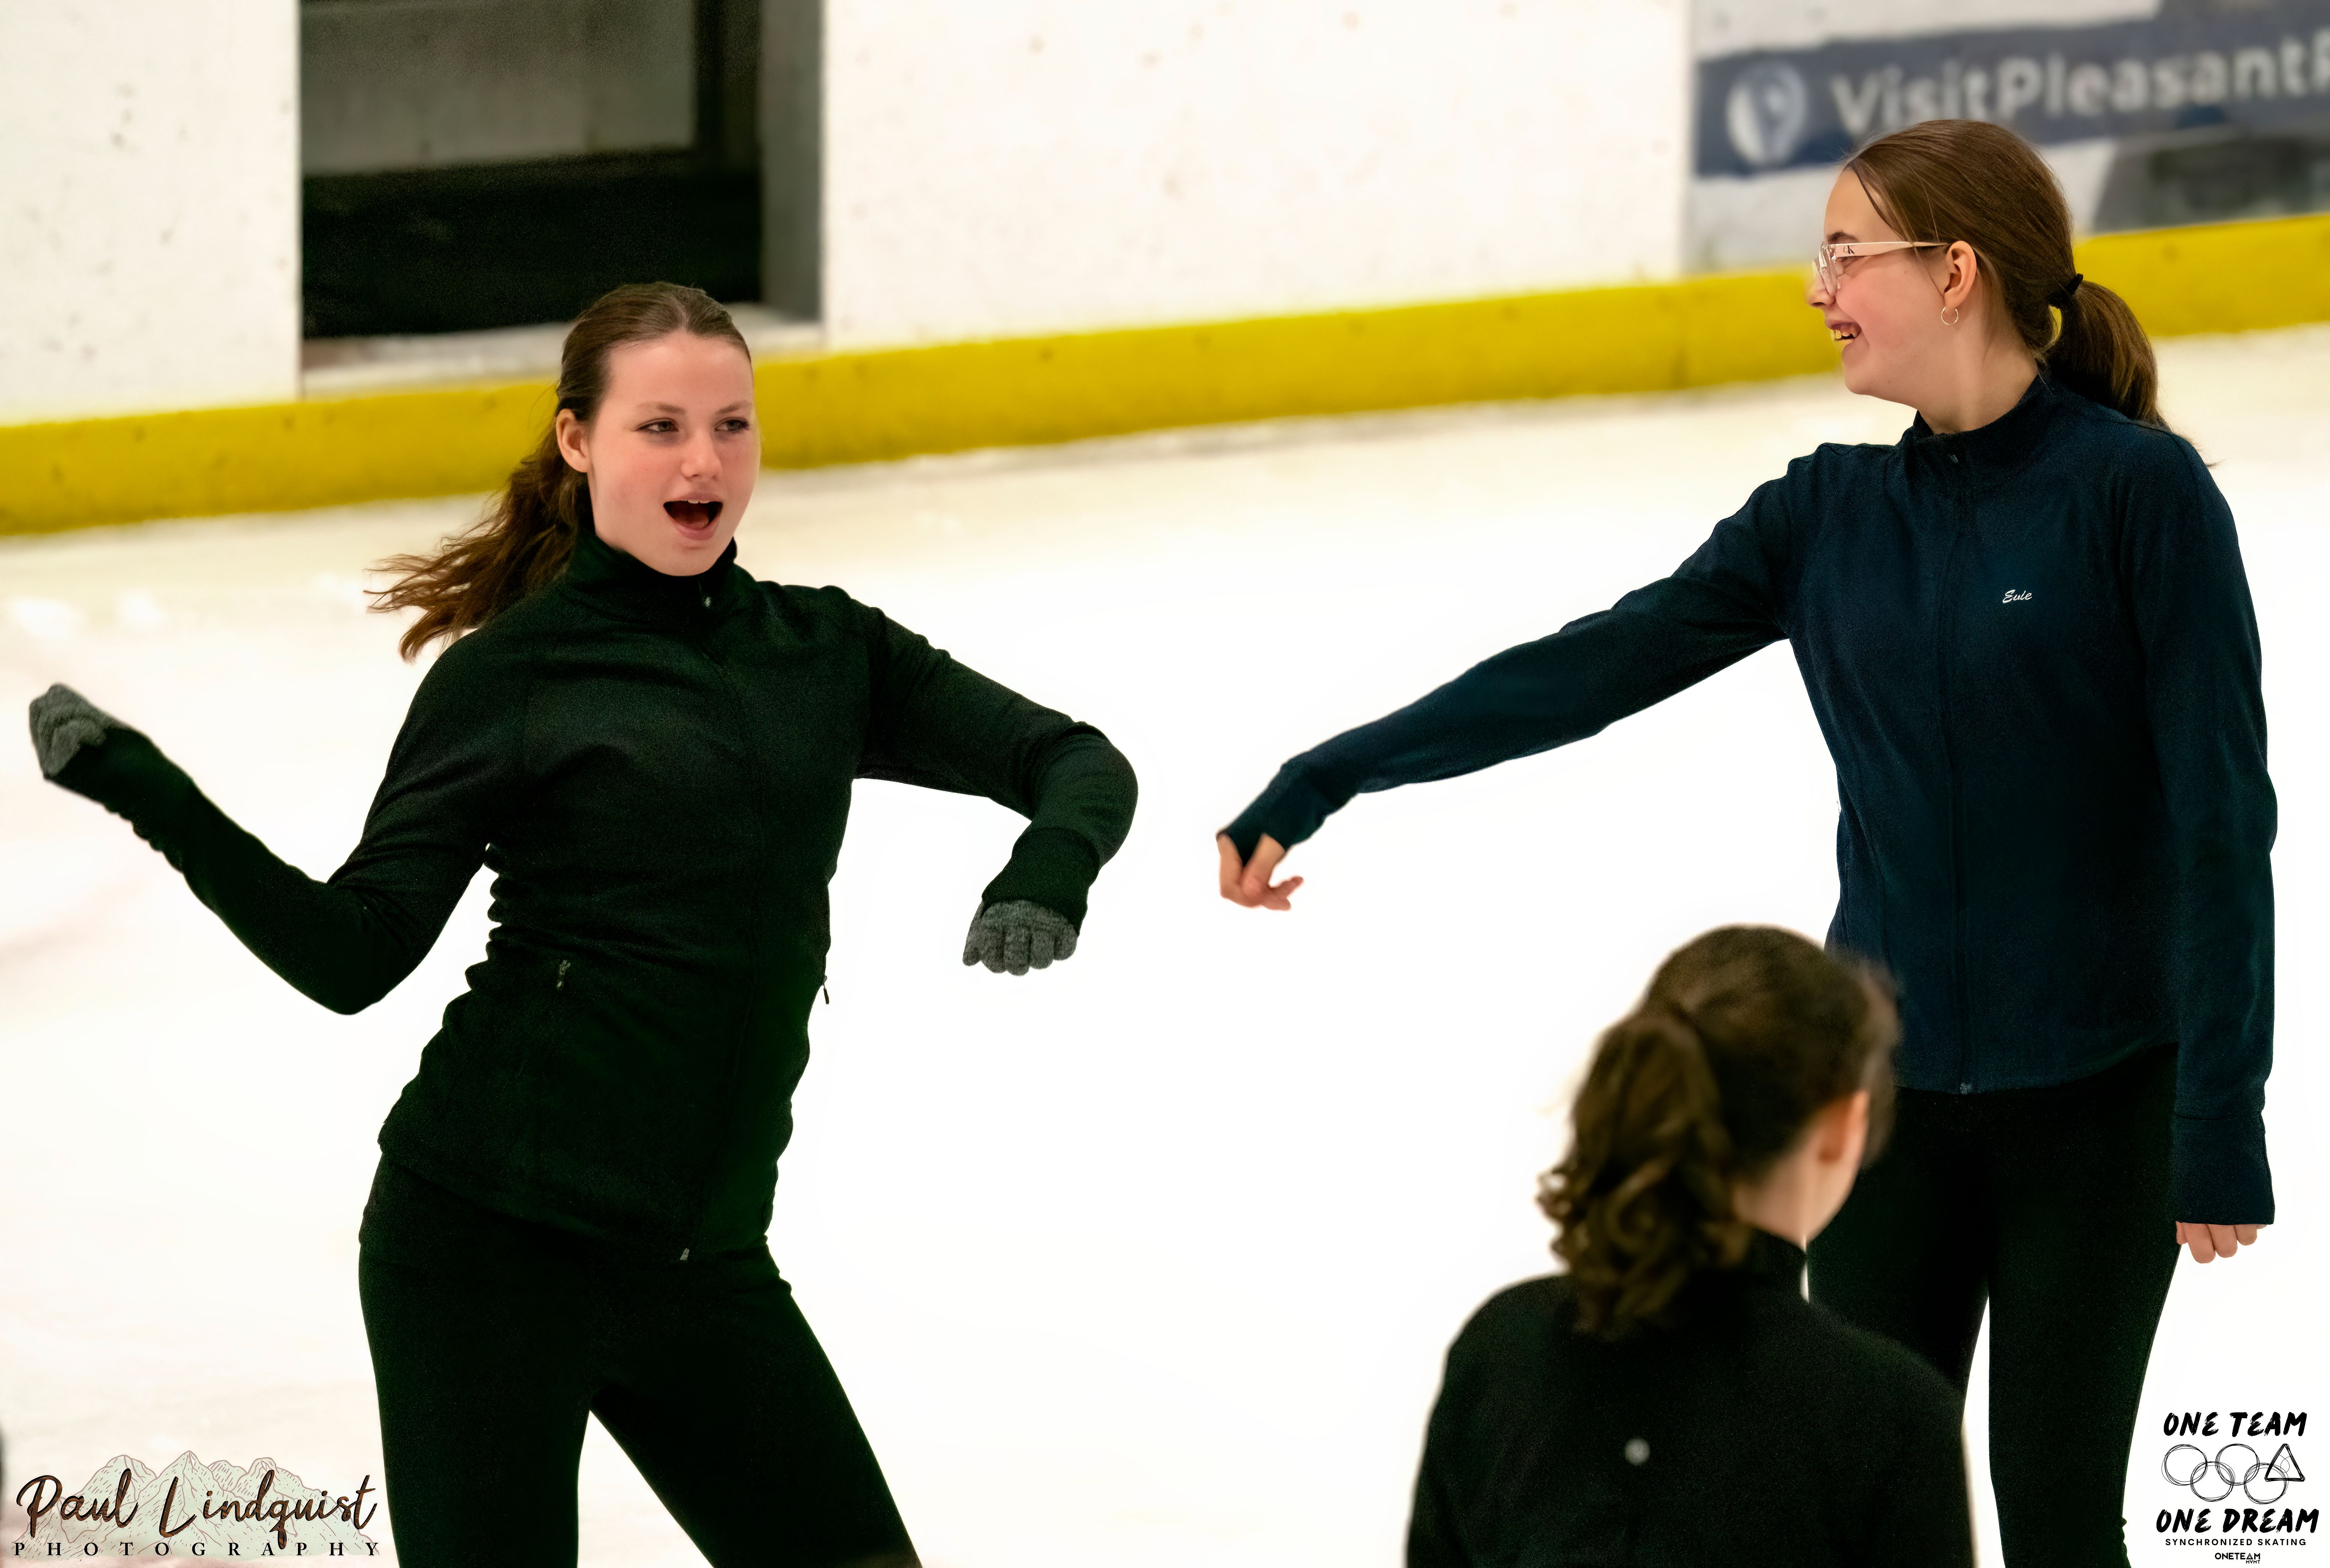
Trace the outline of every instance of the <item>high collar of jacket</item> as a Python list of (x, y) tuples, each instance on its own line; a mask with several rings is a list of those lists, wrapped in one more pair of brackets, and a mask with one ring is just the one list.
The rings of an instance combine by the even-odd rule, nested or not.
[(1685, 1321), (1696, 1320), (1701, 1311), (1711, 1313), (1716, 1320), (1732, 1319), (1754, 1296), (1765, 1291), (1778, 1291), (1802, 1299), (1807, 1252), (1795, 1242), (1751, 1223), (1748, 1228), (1748, 1242), (1740, 1261), (1729, 1267), (1710, 1268), (1695, 1274), (1686, 1289), (1694, 1305), (1684, 1306)]
[(1806, 1261), (1806, 1251), (1791, 1241), (1754, 1225), (1749, 1226), (1749, 1247), (1740, 1265), (1741, 1271), (1755, 1280), (1783, 1286), (1792, 1293), (1800, 1292)]
[(676, 628), (705, 625), (722, 618), (739, 600), (751, 579), (735, 563), (736, 546), (734, 537), (715, 562), (700, 574), (668, 575), (601, 540), (587, 515), (579, 528), (564, 582), (601, 610), (620, 619)]
[(1904, 433), (1900, 444), (1905, 453), (1943, 473), (1961, 473), (1978, 483), (2002, 478), (2020, 469), (2043, 441), (2066, 398), (2077, 395), (2064, 392), (2041, 373), (2035, 375), (2014, 406), (1991, 422), (1965, 431), (1937, 434), (1919, 413)]

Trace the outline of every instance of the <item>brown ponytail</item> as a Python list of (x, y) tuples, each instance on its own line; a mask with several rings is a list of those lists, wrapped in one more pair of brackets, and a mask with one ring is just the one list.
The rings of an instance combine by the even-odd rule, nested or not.
[(1707, 932), (1666, 959), (1634, 1011), (1603, 1034), (1573, 1106), (1571, 1150), (1540, 1179), (1539, 1205), (1560, 1229), (1552, 1250), (1569, 1265), (1580, 1331), (1615, 1339), (1641, 1324), (1672, 1325), (1685, 1285), (1703, 1271), (1738, 1265), (1747, 1251), (1750, 1226), (1734, 1210), (1733, 1184), (1757, 1180), (1794, 1145), (1815, 1110), (1862, 1088), (1872, 1093), (1866, 1159), (1874, 1156), (1890, 1127), (1892, 1091), (1890, 1054), (1899, 1029), (1890, 989), (1873, 969), (1832, 956), (1804, 937), (1777, 928), (1733, 926)]
[[(1847, 161), (1880, 216), (1904, 239), (1965, 242), (1975, 250), (2003, 317), (2055, 383), (2139, 421), (2165, 429), (2158, 406), (2156, 363), (2149, 339), (2125, 300), (2106, 287), (2080, 278), (2073, 268), (2070, 216), (2062, 191), (2051, 168), (2030, 144), (2006, 128), (1978, 119), (1933, 119), (1912, 125), (1878, 138)], [(2052, 316), (2060, 311), (2060, 335)]]
[[(450, 639), (475, 628), (564, 573), (579, 529), (590, 521), (586, 477), (568, 465), (557, 446), (555, 412), (549, 428), (477, 524), (445, 541), (436, 555), (395, 555), (376, 564), (374, 570), (402, 573), (387, 589), (371, 590), (376, 611), (417, 607), (423, 612), (400, 638), (399, 652), (408, 662), (439, 637)], [(750, 348), (726, 310), (698, 288), (658, 282), (616, 287), (592, 304), (576, 320), (564, 341), (556, 407), (589, 422), (606, 391), (611, 352), (621, 344), (651, 340), (677, 331), (731, 341), (749, 357)]]

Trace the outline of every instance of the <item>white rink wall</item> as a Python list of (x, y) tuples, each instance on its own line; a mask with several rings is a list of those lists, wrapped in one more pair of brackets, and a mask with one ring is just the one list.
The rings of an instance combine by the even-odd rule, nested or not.
[(1839, 8), (1829, 0), (1696, 0), (1690, 26), (1694, 57), (1706, 57), (1758, 49), (1809, 47), (1842, 33), (1856, 37), (1881, 37), (1999, 27), (2096, 23), (2151, 17), (2161, 11), (2161, 0), (1889, 0), (1852, 8), (1849, 24), (1841, 28)]
[[(1691, 146), (1699, 62), (1819, 43), (2143, 21), (2162, 0), (1881, 0), (1849, 12), (1809, 0), (824, 0), (820, 175), (822, 327), (831, 347), (872, 348), (1386, 306), (1671, 278), (1687, 271), (1795, 263), (1812, 242), (1830, 172), (1795, 166), (1757, 178), (1693, 177)], [(290, 399), (299, 392), (300, 9), (295, 0), (23, 0), (0, 5), (0, 423)], [(2082, 219), (2096, 210), (2116, 144), (2102, 137), (2045, 146)], [(308, 150), (313, 168), (342, 167), (347, 127), (316, 122)], [(567, 136), (478, 144), (540, 152), (591, 135)], [(425, 30), (426, 5), (391, 10)]]
[(1682, 0), (1114, 0), (1102, 6), (1047, 0), (985, 0), (978, 6), (831, 0), (826, 18), (826, 296), (829, 335), (838, 345), (897, 345), (1456, 298), (1672, 276), (1680, 260), (1685, 157), (1688, 20)]
[(297, 396), (300, 343), (297, 0), (13, 0), (0, 6), (0, 423), (283, 400)]
[[(1110, 4), (829, 0), (825, 47), (823, 286), (829, 341), (842, 347), (905, 345), (1455, 298), (1673, 275), (1681, 252), (1688, 105), (1685, 0), (1110, 0)], [(0, 5), (0, 181), (11, 210), (0, 239), (0, 424), (295, 398), (299, 358), (299, 16), (296, 0), (61, 0)]]

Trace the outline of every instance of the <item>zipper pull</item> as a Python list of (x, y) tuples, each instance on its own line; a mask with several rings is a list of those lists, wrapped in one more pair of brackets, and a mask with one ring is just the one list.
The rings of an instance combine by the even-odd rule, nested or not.
[(820, 991), (826, 1005), (830, 1006), (831, 1000), (829, 988), (822, 980), (820, 986)]
[(572, 959), (562, 959), (557, 969), (557, 980), (554, 989), (563, 988), (564, 979), (572, 963)]

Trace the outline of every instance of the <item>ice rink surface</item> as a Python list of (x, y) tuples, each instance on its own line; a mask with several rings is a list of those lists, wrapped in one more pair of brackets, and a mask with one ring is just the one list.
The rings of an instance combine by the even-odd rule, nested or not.
[[(1310, 880), (1287, 915), (1235, 909), (1216, 896), (1213, 835), (1296, 751), (1672, 569), (1759, 483), (1821, 440), (1893, 440), (1909, 416), (1818, 378), (1675, 396), (1580, 401), (1259, 427), (763, 478), (738, 539), (755, 576), (847, 588), (989, 675), (1104, 729), (1141, 771), (1139, 819), (1097, 884), (1076, 958), (1023, 978), (960, 966), (963, 926), (1022, 824), (994, 804), (877, 783), (861, 786), (834, 891), (832, 977), (778, 1191), (772, 1248), (841, 1374), (931, 1568), (1388, 1568), (1398, 1559), (1421, 1428), (1448, 1338), (1485, 1295), (1550, 1266), (1532, 1181), (1562, 1151), (1566, 1095), (1586, 1050), (1675, 944), (1724, 921), (1825, 930), (1833, 898), (1834, 775), (1784, 644), (1582, 744), (1456, 780), (1359, 798), (1289, 862)], [(344, 1018), (303, 999), (248, 954), (123, 822), (41, 780), (28, 741), (0, 745), (0, 1405), (10, 1483), (52, 1471), (75, 1489), (112, 1456), (274, 1461), (336, 1493), (382, 1469), (354, 1240), (379, 1125), (486, 935), (482, 876), (421, 968), (381, 1005)], [(150, 734), (240, 823), (317, 877), (350, 852), (420, 670), (394, 656), (400, 621), (365, 611), (368, 565), (432, 543), (475, 515), (475, 498), (0, 540), (0, 710), (61, 679)], [(2330, 328), (2162, 344), (2168, 415), (2209, 457), (2236, 514), (2263, 633), (2277, 789), (2280, 1048), (2267, 1110), (2281, 1222), (2233, 1261), (2180, 1265), (2152, 1363), (2126, 1498), (2136, 1562), (2193, 1561), (2159, 1543), (2161, 1419), (2170, 1410), (2309, 1410), (2326, 1422), (2322, 1053), (2330, 624)], [(702, 1560), (595, 1422), (582, 1458), (582, 1561), (640, 1568)], [(1967, 1413), (1986, 1563), (2000, 1563), (1988, 1507), (1982, 1365)]]

